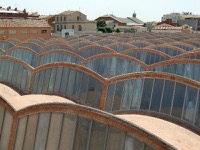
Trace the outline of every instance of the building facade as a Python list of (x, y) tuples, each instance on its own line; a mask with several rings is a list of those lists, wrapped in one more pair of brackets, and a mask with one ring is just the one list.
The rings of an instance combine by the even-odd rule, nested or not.
[(136, 31), (137, 33), (137, 31), (142, 32), (146, 32), (147, 30), (145, 26), (145, 28), (141, 28), (144, 26), (144, 22), (137, 18), (136, 17), (136, 13), (134, 12), (132, 16), (133, 17), (129, 17), (125, 18), (115, 16), (111, 14), (112, 15), (107, 15), (101, 16), (95, 19), (96, 21), (104, 19), (108, 25), (116, 29), (120, 29), (118, 30), (125, 32), (128, 30), (131, 30), (132, 29)]
[(10, 19), (15, 18), (32, 18), (36, 19), (39, 18), (40, 15), (36, 12), (32, 12), (30, 13), (25, 10), (27, 9), (22, 10), (18, 10), (17, 6), (16, 8), (11, 8), (10, 6), (6, 8), (0, 7), (0, 16), (1, 20), (3, 18), (12, 18)]
[(47, 22), (43, 20), (22, 19), (0, 19), (0, 38), (1, 40), (5, 40), (10, 38), (14, 38), (20, 40), (20, 41), (24, 41), (30, 38), (38, 37), (45, 38), (49, 38), (51, 35), (51, 28)]
[(75, 33), (96, 33), (96, 22), (94, 21), (90, 21), (88, 20), (86, 15), (78, 11), (65, 11), (57, 15), (55, 15), (55, 33), (61, 33), (62, 29), (74, 29)]

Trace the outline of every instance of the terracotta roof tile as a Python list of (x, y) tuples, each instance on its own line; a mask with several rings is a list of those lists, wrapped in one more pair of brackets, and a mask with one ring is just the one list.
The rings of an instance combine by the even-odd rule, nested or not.
[(50, 25), (46, 22), (48, 21), (43, 20), (39, 20), (27, 19), (0, 19), (0, 27), (50, 27)]

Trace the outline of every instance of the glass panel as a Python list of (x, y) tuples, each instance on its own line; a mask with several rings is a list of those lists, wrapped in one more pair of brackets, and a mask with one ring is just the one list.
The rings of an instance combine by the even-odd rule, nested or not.
[(194, 88), (188, 86), (187, 88), (185, 100), (184, 112), (183, 116), (184, 120), (189, 121), (191, 123), (193, 123), (194, 118), (195, 114), (195, 109), (197, 98), (198, 90)]
[(76, 133), (75, 137), (74, 142), (73, 150), (83, 150), (87, 149), (88, 139), (89, 141), (89, 135), (90, 137), (89, 133), (91, 129), (91, 120), (85, 119), (87, 118), (79, 117), (78, 116), (78, 121), (76, 129)]
[(105, 149), (106, 135), (107, 125), (103, 124), (99, 122), (94, 121), (92, 125), (92, 128), (90, 140), (89, 150), (101, 150)]
[(96, 98), (96, 94), (95, 89), (96, 91), (95, 87), (96, 89), (95, 85), (96, 87), (96, 79), (90, 76), (88, 88), (88, 91), (86, 104), (90, 106), (94, 106)]
[(60, 89), (60, 93), (65, 95), (67, 87), (68, 78), (69, 74), (69, 68), (64, 68), (61, 81), (62, 81), (61, 84)]
[(101, 99), (102, 98), (103, 84), (101, 82), (97, 81), (96, 82), (96, 86), (95, 90), (96, 94), (96, 97), (94, 105), (95, 108), (99, 108)]
[(2, 129), (0, 144), (0, 149), (3, 150), (7, 150), (8, 148), (9, 140), (11, 132), (11, 130), (13, 119), (12, 115), (6, 110), (3, 124)]
[(107, 93), (106, 101), (105, 106), (105, 111), (109, 111), (108, 112), (112, 110), (113, 98), (115, 94), (115, 85), (117, 84), (112, 84), (108, 86)]
[(24, 143), (23, 150), (30, 150), (28, 149), (32, 150), (34, 146), (34, 143), (37, 126), (38, 120), (38, 114), (33, 114), (35, 115), (31, 115), (28, 117), (28, 121), (27, 124), (25, 138), (23, 139), (25, 139)]
[(42, 93), (47, 93), (48, 89), (49, 82), (51, 73), (51, 69), (46, 69), (45, 72), (44, 84), (43, 85)]
[(57, 150), (59, 145), (60, 136), (62, 124), (63, 117), (63, 113), (52, 113), (51, 118), (51, 120), (49, 130), (47, 144), (45, 149), (50, 150)]
[(161, 112), (163, 113), (170, 114), (172, 100), (174, 91), (174, 87), (175, 83), (172, 81), (166, 80), (164, 86), (163, 95), (161, 107)]
[(74, 82), (75, 80), (76, 70), (72, 69), (70, 69), (69, 77), (68, 80), (67, 93), (68, 96), (72, 96), (73, 92)]
[(153, 82), (155, 80), (151, 79), (145, 78), (143, 89), (143, 93), (141, 103), (141, 109), (148, 110), (149, 108), (149, 106), (151, 97)]
[(185, 71), (185, 64), (178, 64), (177, 67), (177, 74), (181, 76), (183, 76)]
[(164, 80), (162, 79), (155, 79), (153, 93), (152, 95), (151, 106), (150, 110), (159, 112), (159, 110), (161, 99), (163, 88), (163, 84)]
[(88, 75), (84, 73), (83, 75), (81, 89), (80, 96), (80, 100), (84, 102), (86, 101), (87, 93), (88, 86), (89, 82), (88, 84), (89, 80), (89, 76)]
[(136, 138), (131, 136), (132, 135), (127, 135), (125, 141), (125, 150), (144, 150), (144, 146), (145, 146), (143, 142)]
[(199, 127), (200, 127), (200, 90), (198, 93), (198, 99), (197, 100), (198, 104), (196, 114), (195, 121), (195, 125)]
[(109, 150), (122, 150), (124, 147), (125, 133), (115, 128), (111, 127), (110, 127), (108, 131), (107, 142), (106, 149)]
[(49, 130), (49, 123), (51, 114), (49, 113), (43, 113), (39, 114), (38, 126), (37, 129), (35, 143), (34, 149), (39, 150), (45, 149), (45, 148), (47, 137)]
[(114, 98), (113, 106), (112, 110), (115, 111), (116, 110), (120, 110), (121, 103), (121, 99), (123, 94), (124, 82), (123, 81), (116, 83)]
[(142, 89), (143, 87), (144, 79), (135, 79), (133, 91), (133, 97), (131, 105), (131, 109), (139, 109), (141, 104)]
[(56, 75), (57, 68), (52, 68), (51, 71), (50, 80), (49, 81), (48, 92), (51, 92), (49, 93), (54, 92), (55, 79)]
[(39, 72), (39, 79), (37, 89), (37, 93), (42, 93), (43, 82), (45, 77), (44, 78), (45, 72), (45, 70), (43, 70)]
[(121, 110), (122, 109), (129, 109), (130, 107), (131, 102), (133, 98), (133, 92), (134, 84), (134, 80), (127, 80), (126, 82), (125, 80), (124, 89), (122, 100)]
[(74, 115), (68, 114), (64, 114), (63, 123), (61, 133), (60, 141), (59, 150), (72, 150), (74, 137), (75, 133), (76, 123), (76, 118), (78, 118)]
[(63, 67), (58, 67), (57, 69), (55, 83), (54, 88), (54, 92), (57, 93), (59, 93), (60, 86), (61, 82), (62, 73), (63, 71)]
[(185, 93), (186, 86), (180, 83), (176, 83), (176, 87), (175, 92), (173, 103), (172, 112), (172, 116), (174, 116), (180, 118), (181, 118), (183, 106), (184, 101)]
[(81, 85), (82, 77), (83, 73), (79, 71), (76, 72), (76, 77), (74, 85), (73, 93), (73, 97), (77, 98), (78, 99), (79, 98)]
[(28, 117), (22, 117), (24, 118), (20, 118), (18, 124), (16, 135), (15, 142), (14, 150), (22, 150), (23, 149), (23, 145), (25, 133), (26, 128), (27, 124), (27, 121)]
[(36, 94), (37, 93), (37, 89), (39, 78), (39, 73), (41, 72), (39, 72), (35, 73), (35, 75), (33, 85), (33, 92), (31, 93)]

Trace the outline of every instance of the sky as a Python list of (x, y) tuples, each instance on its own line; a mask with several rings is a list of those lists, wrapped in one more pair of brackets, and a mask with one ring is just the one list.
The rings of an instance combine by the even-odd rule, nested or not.
[(64, 11), (71, 10), (79, 10), (86, 15), (89, 20), (93, 20), (100, 16), (108, 14), (112, 14), (118, 17), (131, 17), (135, 10), (137, 18), (145, 22), (152, 21), (161, 21), (161, 17), (165, 14), (176, 12), (182, 13), (183, 12), (191, 12), (194, 14), (200, 14), (200, 0), (1, 0), (0, 6), (6, 8), (10, 5), (12, 9), (16, 7), (20, 10), (23, 10), (24, 8), (29, 12), (37, 12), (41, 15), (52, 15), (60, 13)]

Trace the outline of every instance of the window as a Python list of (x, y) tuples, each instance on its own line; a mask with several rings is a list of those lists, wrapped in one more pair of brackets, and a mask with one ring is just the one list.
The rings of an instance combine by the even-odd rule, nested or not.
[(66, 17), (64, 15), (64, 21), (66, 21)]
[(63, 29), (63, 25), (61, 25), (61, 31)]
[(78, 22), (80, 18), (78, 17), (80, 16), (77, 16), (77, 20)]
[(21, 30), (22, 35), (23, 34), (27, 34), (29, 32), (26, 30)]
[(42, 34), (47, 33), (47, 30), (41, 30), (41, 32)]
[(62, 15), (60, 18), (60, 21), (62, 21)]
[(4, 34), (6, 32), (4, 30), (0, 30), (0, 34)]
[(74, 29), (74, 25), (72, 25), (72, 29)]
[(16, 30), (9, 30), (9, 34), (16, 34)]
[(66, 29), (66, 25), (64, 25), (64, 29)]
[(83, 26), (79, 25), (79, 31), (82, 31), (82, 27)]
[(37, 34), (37, 30), (32, 30), (32, 34)]
[(57, 17), (57, 21), (59, 21), (59, 17)]
[(60, 31), (59, 25), (57, 25), (57, 31)]

